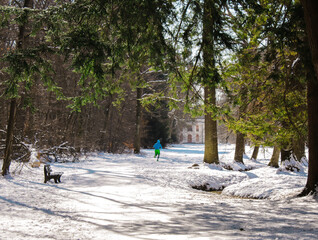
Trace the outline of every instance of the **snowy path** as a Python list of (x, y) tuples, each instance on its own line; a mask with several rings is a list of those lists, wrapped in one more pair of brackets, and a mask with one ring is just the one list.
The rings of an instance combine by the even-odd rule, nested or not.
[(142, 155), (138, 156), (128, 155), (95, 155), (80, 163), (55, 164), (51, 167), (57, 171), (63, 171), (62, 183), (58, 184), (51, 183), (43, 184), (42, 169), (25, 169), (21, 174), (6, 179), (0, 178), (0, 240), (31, 239), (56, 239), (60, 240), (91, 239), (204, 239), (318, 239), (318, 203), (312, 198), (274, 200), (257, 200), (236, 198), (194, 190), (180, 181), (196, 170), (189, 170), (190, 163), (201, 162), (201, 158), (197, 157), (203, 152), (189, 152), (185, 161), (184, 153), (178, 157), (177, 152), (163, 151), (161, 161), (155, 162), (152, 157), (153, 151), (144, 150)]

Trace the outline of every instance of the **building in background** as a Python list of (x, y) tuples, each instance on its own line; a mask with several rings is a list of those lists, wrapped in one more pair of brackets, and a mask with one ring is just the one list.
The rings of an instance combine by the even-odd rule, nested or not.
[(191, 121), (186, 122), (185, 126), (183, 127), (179, 137), (180, 143), (204, 143), (204, 135), (205, 129), (204, 118), (196, 118), (198, 119), (194, 119)]
[[(179, 134), (179, 142), (182, 143), (198, 143), (203, 144), (205, 141), (205, 124), (204, 117), (200, 117), (200, 118), (184, 120), (183, 121), (182, 127), (180, 127)], [(218, 142), (221, 143), (228, 144), (235, 143), (236, 135), (224, 125), (219, 123), (217, 127), (218, 131)]]

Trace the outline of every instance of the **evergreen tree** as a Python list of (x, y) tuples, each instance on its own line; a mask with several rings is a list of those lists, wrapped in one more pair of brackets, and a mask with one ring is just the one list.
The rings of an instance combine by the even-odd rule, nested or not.
[(229, 100), (235, 106), (245, 109), (238, 118), (233, 114), (225, 115), (225, 121), (230, 128), (245, 134), (257, 145), (263, 144), (272, 146), (277, 144), (286, 150), (291, 150), (291, 138), (305, 138), (306, 134), (305, 89), (304, 67), (305, 63), (303, 52), (305, 47), (301, 30), (301, 22), (298, 16), (299, 6), (292, 4), (286, 5), (276, 1), (274, 2), (254, 2), (239, 11), (234, 18), (233, 29), (237, 37), (238, 49), (233, 62), (229, 66), (224, 77), (228, 79)]
[[(19, 70), (25, 71), (27, 69), (13, 69), (17, 66), (16, 63), (17, 59), (15, 58), (17, 55), (13, 56), (13, 61), (11, 60), (12, 65), (9, 66), (11, 71), (9, 72), (10, 76), (10, 84), (7, 91), (9, 92), (10, 99), (10, 112), (8, 120), (7, 129), (6, 141), (2, 171), (2, 175), (4, 176), (9, 174), (9, 169), (11, 162), (12, 144), (13, 146), (14, 129), (16, 118), (17, 104), (18, 98), (17, 94), (19, 82), (19, 77), (22, 81), (26, 80), (22, 78), (28, 78), (28, 75), (24, 76), (23, 75), (24, 72), (20, 73)], [(27, 10), (21, 13), (21, 18), (24, 19), (19, 26), (17, 42), (16, 47), (16, 52), (20, 51), (22, 52), (25, 47), (26, 43), (27, 28), (28, 18), (28, 12)], [(22, 8), (33, 8), (33, 0), (25, 0)], [(21, 64), (20, 67), (24, 67)]]
[[(231, 39), (229, 35), (226, 31), (227, 23), (226, 16), (224, 13), (226, 1), (213, 1), (207, 0), (205, 1), (189, 1), (181, 6), (180, 20), (175, 34), (177, 43), (181, 45), (179, 49), (180, 55), (178, 60), (177, 79), (181, 79), (182, 88), (185, 93), (185, 111), (195, 116), (205, 115), (205, 147), (204, 162), (211, 163), (218, 163), (218, 147), (217, 126), (218, 108), (216, 102), (216, 90), (221, 80), (218, 70), (218, 63), (221, 58), (221, 53), (222, 49), (231, 47)], [(204, 96), (201, 94), (204, 88)]]
[(214, 37), (215, 27), (217, 23), (216, 18), (219, 10), (216, 6), (214, 2), (210, 0), (205, 0), (203, 7), (203, 33), (202, 40), (203, 62), (202, 76), (203, 80), (204, 92), (204, 103), (206, 107), (205, 115), (205, 141), (204, 162), (209, 163), (219, 163), (218, 152), (217, 124), (217, 122), (213, 117), (210, 109), (216, 106), (216, 87), (219, 79), (218, 78), (219, 76), (216, 69), (216, 58), (215, 41)]

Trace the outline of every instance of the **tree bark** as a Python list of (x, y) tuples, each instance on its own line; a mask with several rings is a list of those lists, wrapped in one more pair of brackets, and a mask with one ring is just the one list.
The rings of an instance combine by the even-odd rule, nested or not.
[[(205, 145), (204, 158), (204, 162), (209, 163), (213, 163), (217, 164), (219, 163), (218, 152), (217, 129), (217, 125), (216, 121), (212, 119), (212, 114), (208, 112), (206, 112), (205, 119)], [(206, 90), (205, 88), (205, 104), (215, 104), (215, 89), (211, 89), (213, 90), (207, 88)], [(209, 95), (212, 100), (213, 101), (209, 101)]]
[(289, 150), (281, 149), (281, 162), (283, 162), (287, 160), (290, 160), (291, 154), (291, 150)]
[(305, 157), (305, 142), (303, 138), (300, 138), (296, 139), (293, 143), (293, 153), (295, 157), (296, 160), (299, 161), (304, 157)]
[(317, 76), (310, 77), (307, 83), (307, 93), (308, 115), (308, 136), (309, 158), (308, 174), (306, 186), (300, 195), (305, 195), (317, 192), (318, 176), (318, 129), (315, 125), (317, 124), (318, 120), (318, 56), (318, 0), (300, 0), (303, 7), (306, 26), (306, 30), (311, 53), (312, 61), (316, 75)]
[(257, 159), (259, 150), (259, 146), (255, 146), (253, 151), (251, 159), (256, 160)]
[[(17, 102), (17, 98), (12, 98), (10, 101), (10, 112), (8, 120), (7, 129), (6, 139), (6, 143), (3, 162), (2, 172), (2, 176), (9, 175), (10, 171), (9, 170), (11, 162), (11, 156), (13, 143), (14, 133), (14, 129), (16, 118)], [(21, 49), (24, 47), (26, 31), (26, 23), (25, 23), (19, 27), (19, 30), (17, 42), (17, 49)], [(25, 7), (32, 8), (33, 6), (33, 0), (25, 0), (23, 8), (27, 8)]]
[(136, 98), (137, 96), (136, 105), (136, 127), (135, 131), (134, 148), (134, 152), (135, 154), (139, 154), (140, 153), (141, 141), (141, 122), (142, 106), (141, 102), (142, 94), (142, 88), (137, 87), (137, 91)]
[(9, 116), (8, 123), (6, 138), (6, 143), (4, 157), (2, 171), (2, 176), (9, 175), (9, 170), (11, 162), (11, 157), (13, 141), (14, 133), (14, 129), (16, 114), (17, 104), (17, 100), (16, 98), (12, 98), (10, 104), (10, 112)]
[(268, 165), (269, 166), (277, 168), (279, 167), (279, 163), (278, 165), (279, 159), (280, 149), (276, 146), (274, 146), (273, 152), (272, 156)]
[[(202, 46), (203, 52), (203, 75), (204, 92), (205, 107), (208, 108), (216, 105), (216, 77), (217, 77), (215, 69), (215, 58), (213, 32), (213, 26), (214, 21), (212, 12), (214, 4), (212, 0), (204, 0), (203, 26)], [(211, 111), (206, 110), (205, 115), (205, 143), (204, 162), (208, 163), (212, 163), (219, 164), (218, 151), (217, 124), (216, 120), (214, 120)]]
[(245, 146), (244, 135), (242, 133), (238, 132), (237, 131), (236, 138), (236, 142), (235, 153), (234, 160), (237, 162), (244, 163), (243, 160), (243, 155), (245, 151)]

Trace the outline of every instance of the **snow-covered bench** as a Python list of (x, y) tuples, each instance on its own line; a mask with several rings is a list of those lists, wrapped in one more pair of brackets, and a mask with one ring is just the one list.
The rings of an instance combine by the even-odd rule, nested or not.
[(45, 164), (47, 165), (44, 165), (44, 183), (45, 183), (51, 179), (54, 179), (55, 183), (61, 182), (61, 180), (60, 179), (63, 173), (64, 172), (52, 172), (51, 166), (49, 164)]

